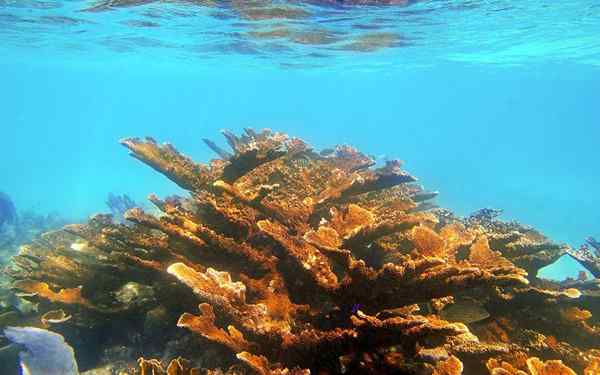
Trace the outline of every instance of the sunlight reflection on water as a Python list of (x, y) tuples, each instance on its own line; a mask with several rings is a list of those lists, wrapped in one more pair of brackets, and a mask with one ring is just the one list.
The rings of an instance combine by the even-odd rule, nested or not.
[(352, 66), (359, 59), (360, 66), (380, 67), (381, 60), (390, 61), (392, 66), (402, 67), (425, 64), (437, 61), (458, 61), (476, 64), (524, 64), (532, 62), (576, 62), (598, 66), (600, 59), (600, 40), (592, 37), (600, 31), (600, 14), (592, 1), (553, 2), (549, 1), (450, 1), (434, 0), (417, 2), (409, 0), (408, 5), (366, 6), (340, 5), (330, 1), (281, 1), (257, 0), (253, 1), (163, 0), (105, 0), (98, 2), (75, 0), (68, 1), (0, 0), (0, 36), (4, 50), (42, 49), (50, 54), (73, 55), (94, 52), (98, 54), (147, 54), (147, 58), (196, 60), (222, 56), (242, 55), (247, 63), (262, 65), (273, 62), (282, 67), (322, 67), (334, 64)]

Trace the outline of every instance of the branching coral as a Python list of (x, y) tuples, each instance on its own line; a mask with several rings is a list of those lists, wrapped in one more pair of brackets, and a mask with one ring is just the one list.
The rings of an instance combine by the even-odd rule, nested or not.
[(583, 244), (580, 248), (576, 249), (569, 249), (568, 254), (585, 266), (596, 278), (600, 278), (600, 244), (593, 237), (588, 237), (585, 244)]
[[(210, 141), (205, 142), (221, 157), (206, 165), (196, 163), (169, 145), (160, 145), (151, 139), (126, 139), (121, 142), (136, 157), (190, 192), (190, 199), (149, 197), (162, 213), (159, 217), (134, 208), (124, 215), (133, 225), (116, 224), (107, 216), (96, 216), (86, 225), (71, 225), (23, 248), (10, 271), (18, 290), (71, 317), (65, 324), (97, 322), (101, 316), (113, 319), (148, 319), (158, 310), (180, 315), (175, 324), (231, 352), (230, 359), (240, 362), (229, 371), (265, 374), (440, 374), (516, 373), (549, 374), (568, 373), (567, 365), (577, 371), (596, 367), (600, 331), (587, 307), (578, 303), (583, 292), (536, 279), (536, 271), (560, 257), (566, 249), (551, 242), (537, 232), (514, 223), (504, 223), (487, 214), (460, 220), (442, 210), (429, 210), (434, 193), (424, 191), (396, 160), (376, 169), (374, 161), (351, 147), (342, 146), (318, 153), (301, 140), (266, 130), (258, 133), (248, 129), (241, 137), (225, 131), (232, 153)], [(140, 360), (141, 373), (192, 374), (198, 371), (178, 360), (163, 368), (159, 362)]]
[(120, 195), (116, 195), (112, 193), (109, 193), (107, 199), (106, 204), (110, 210), (114, 220), (120, 223), (124, 221), (124, 215), (127, 210), (140, 206), (139, 204), (138, 204), (126, 194)]

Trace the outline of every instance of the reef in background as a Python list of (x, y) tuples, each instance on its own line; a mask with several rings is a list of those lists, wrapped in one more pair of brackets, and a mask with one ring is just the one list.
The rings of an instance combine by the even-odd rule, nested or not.
[(13, 224), (16, 220), (16, 210), (14, 204), (8, 195), (0, 191), (0, 226), (7, 224)]
[(568, 254), (582, 264), (585, 268), (589, 270), (596, 279), (600, 278), (600, 244), (597, 240), (592, 237), (588, 237), (585, 244), (581, 245), (578, 249), (569, 249)]
[(396, 160), (376, 169), (372, 159), (347, 145), (317, 152), (301, 140), (281, 133), (247, 131), (240, 137), (225, 131), (231, 152), (206, 139), (206, 143), (221, 158), (199, 165), (168, 144), (159, 145), (151, 138), (122, 140), (133, 155), (190, 192), (190, 198), (149, 198), (162, 213), (155, 216), (135, 207), (124, 214), (130, 225), (118, 224), (108, 215), (96, 215), (87, 224), (69, 225), (23, 247), (8, 270), (20, 295), (39, 305), (36, 320), (61, 333), (76, 349), (81, 369), (123, 356), (122, 368), (129, 367), (133, 356), (161, 357), (162, 361), (139, 359), (138, 374), (218, 374), (218, 370), (200, 370), (199, 367), (219, 367), (231, 374), (512, 374), (597, 374), (600, 368), (598, 313), (600, 292), (597, 280), (572, 281), (567, 285), (536, 278), (537, 271), (565, 254), (570, 248), (555, 244), (534, 229), (497, 220), (494, 211), (484, 210), (463, 220), (429, 202), (437, 193), (423, 190)]
[(17, 216), (16, 211), (14, 204), (11, 199), (6, 193), (0, 192), (0, 247), (12, 241), (12, 238), (16, 235), (14, 232), (14, 226), (17, 220)]
[(4, 264), (8, 258), (16, 253), (16, 250), (20, 244), (31, 241), (38, 236), (47, 231), (58, 229), (68, 222), (56, 214), (40, 215), (32, 211), (18, 212), (12, 200), (8, 194), (0, 192), (0, 264)]
[(127, 195), (128, 194), (116, 195), (110, 192), (107, 197), (106, 204), (110, 211), (112, 216), (113, 221), (120, 223), (126, 223), (125, 216), (126, 211), (138, 207), (143, 207)]

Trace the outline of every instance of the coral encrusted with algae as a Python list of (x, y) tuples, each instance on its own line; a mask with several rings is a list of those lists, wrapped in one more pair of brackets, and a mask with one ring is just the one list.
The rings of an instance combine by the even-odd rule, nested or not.
[[(213, 346), (224, 352), (220, 359), (229, 373), (286, 374), (546, 374), (597, 373), (600, 359), (600, 329), (597, 324), (598, 284), (583, 291), (536, 278), (537, 270), (561, 257), (566, 251), (534, 230), (515, 223), (505, 223), (487, 215), (461, 219), (429, 203), (436, 193), (424, 191), (396, 160), (377, 168), (372, 159), (347, 145), (317, 152), (302, 140), (267, 130), (257, 132), (249, 129), (241, 136), (223, 132), (232, 152), (209, 140), (205, 143), (220, 156), (208, 165), (196, 163), (168, 144), (159, 146), (153, 139), (126, 139), (121, 142), (137, 158), (190, 192), (190, 198), (149, 196), (161, 214), (149, 214), (136, 207), (124, 214), (130, 225), (114, 223), (108, 215), (95, 216), (88, 224), (69, 226), (23, 248), (9, 271), (20, 294), (39, 302), (42, 310), (61, 309), (72, 318), (61, 324), (89, 328), (107, 321), (125, 330), (143, 326), (157, 316), (172, 324), (203, 339), (196, 348), (187, 348), (200, 354)], [(181, 354), (192, 362), (177, 359), (170, 363), (139, 359), (139, 374), (182, 374), (221, 373), (216, 370), (195, 369), (189, 354)]]

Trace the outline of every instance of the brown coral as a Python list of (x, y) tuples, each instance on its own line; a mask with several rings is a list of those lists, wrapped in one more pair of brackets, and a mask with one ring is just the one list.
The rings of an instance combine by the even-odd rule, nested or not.
[[(140, 316), (151, 319), (156, 310), (179, 315), (177, 325), (232, 353), (228, 361), (239, 360), (246, 370), (261, 374), (351, 373), (468, 374), (488, 370), (495, 375), (528, 372), (539, 374), (568, 373), (567, 365), (579, 370), (595, 365), (586, 353), (598, 344), (598, 330), (585, 309), (576, 306), (580, 291), (539, 284), (534, 272), (563, 254), (564, 250), (529, 228), (487, 219), (460, 220), (429, 211), (427, 201), (436, 195), (414, 184), (415, 178), (403, 171), (397, 160), (375, 169), (373, 160), (348, 146), (340, 147), (331, 152), (317, 153), (301, 140), (267, 130), (260, 132), (248, 130), (240, 137), (224, 132), (232, 152), (225, 151), (211, 141), (206, 142), (221, 157), (207, 165), (197, 164), (168, 145), (159, 145), (153, 140), (126, 139), (122, 142), (136, 157), (190, 192), (190, 198), (149, 198), (162, 213), (155, 216), (136, 208), (125, 213), (130, 225), (113, 223), (108, 216), (95, 216), (88, 224), (70, 226), (22, 249), (11, 270), (15, 288), (55, 309), (55, 304), (73, 316), (66, 324), (94, 321), (100, 316), (111, 316), (114, 321)], [(141, 373), (188, 374), (197, 371), (173, 361), (165, 371), (159, 362), (140, 360)], [(458, 321), (450, 322), (440, 318), (453, 303), (459, 307)], [(480, 318), (461, 321), (460, 316), (473, 316), (472, 309), (488, 310)]]

